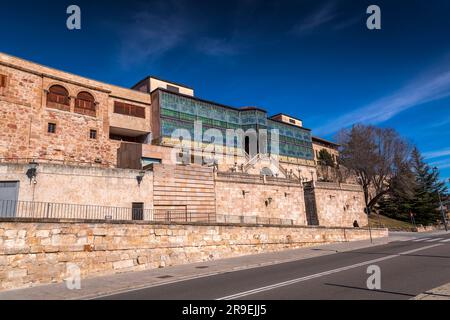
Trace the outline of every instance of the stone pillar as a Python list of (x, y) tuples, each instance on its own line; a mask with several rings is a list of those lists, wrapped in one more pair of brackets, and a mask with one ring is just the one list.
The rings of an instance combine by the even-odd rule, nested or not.
[(75, 105), (75, 103), (76, 97), (72, 96), (69, 96), (70, 106), (70, 112), (73, 113), (74, 113)]

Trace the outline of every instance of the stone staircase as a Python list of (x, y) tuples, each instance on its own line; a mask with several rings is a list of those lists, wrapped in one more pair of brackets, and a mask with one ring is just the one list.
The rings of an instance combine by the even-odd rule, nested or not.
[(264, 154), (258, 153), (260, 154), (257, 154), (253, 157), (248, 156), (248, 154), (246, 154), (246, 161), (243, 165), (243, 172), (247, 173), (249, 169), (254, 168), (255, 165), (260, 161), (267, 161), (276, 166), (281, 174), (285, 177), (289, 177), (292, 179), (299, 180), (299, 177), (293, 172), (288, 171), (287, 169), (282, 166), (276, 158), (268, 154)]
[(188, 166), (155, 164), (153, 167), (154, 173), (154, 207), (155, 211), (172, 210), (186, 210), (186, 214), (189, 221), (214, 221), (216, 213), (215, 184), (214, 179), (213, 168), (193, 165)]

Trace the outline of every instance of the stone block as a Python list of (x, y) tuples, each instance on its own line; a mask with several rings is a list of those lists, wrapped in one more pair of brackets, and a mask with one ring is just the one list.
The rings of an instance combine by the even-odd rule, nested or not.
[(138, 264), (140, 265), (147, 264), (148, 261), (147, 257), (141, 256), (140, 255), (137, 259)]
[(134, 266), (134, 264), (133, 260), (129, 259), (131, 260), (126, 260), (118, 261), (113, 263), (113, 268), (115, 269), (119, 269), (130, 268)]
[(50, 231), (48, 230), (40, 230), (36, 231), (36, 237), (41, 238), (48, 238), (50, 235)]
[(26, 276), (27, 274), (27, 270), (25, 269), (16, 269), (18, 270), (13, 270), (8, 272), (7, 277), (10, 279), (22, 278)]
[(18, 230), (10, 229), (11, 230), (6, 230), (4, 233), (4, 237), (5, 237), (9, 239), (14, 238), (17, 236), (18, 232)]

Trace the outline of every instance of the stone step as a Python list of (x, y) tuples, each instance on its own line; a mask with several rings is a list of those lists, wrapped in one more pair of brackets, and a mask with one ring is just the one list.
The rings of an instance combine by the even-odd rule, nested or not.
[(210, 186), (214, 186), (215, 184), (215, 182), (213, 181), (197, 180), (178, 179), (170, 178), (164, 178), (166, 179), (155, 180), (154, 183), (155, 185), (174, 184), (184, 184), (187, 182), (189, 182), (191, 184), (205, 185)]
[[(188, 194), (184, 192), (172, 191), (168, 191), (164, 192), (159, 192), (154, 194), (154, 198), (156, 199), (159, 197), (164, 197), (183, 196), (181, 197), (189, 196), (190, 193)], [(195, 196), (197, 198), (215, 199), (215, 193), (213, 192), (209, 192), (207, 193), (196, 193)]]
[(153, 192), (158, 192), (156, 191), (163, 192), (168, 191), (189, 192), (214, 192), (214, 188), (198, 186), (171, 186), (165, 185), (163, 186), (156, 186), (153, 188)]

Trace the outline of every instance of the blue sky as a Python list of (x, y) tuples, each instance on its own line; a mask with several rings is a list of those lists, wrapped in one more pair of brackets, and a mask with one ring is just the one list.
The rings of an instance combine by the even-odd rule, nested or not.
[[(102, 81), (128, 87), (150, 74), (195, 87), (197, 96), (233, 106), (259, 106), (272, 114), (284, 112), (303, 119), (305, 126), (314, 130), (314, 134), (331, 139), (340, 128), (359, 122), (393, 127), (419, 147), (431, 164), (439, 167), (443, 177), (450, 178), (450, 21), (450, 2), (446, 0), (420, 1), (311, 0), (299, 1), (212, 0), (180, 1), (58, 1), (40, 0), (39, 5), (34, 1), (3, 2), (0, 14), (0, 51)], [(65, 27), (67, 6), (76, 3), (82, 9), (82, 31), (70, 31)], [(366, 27), (366, 9), (371, 4), (380, 5), (382, 12), (382, 31), (369, 31)]]

